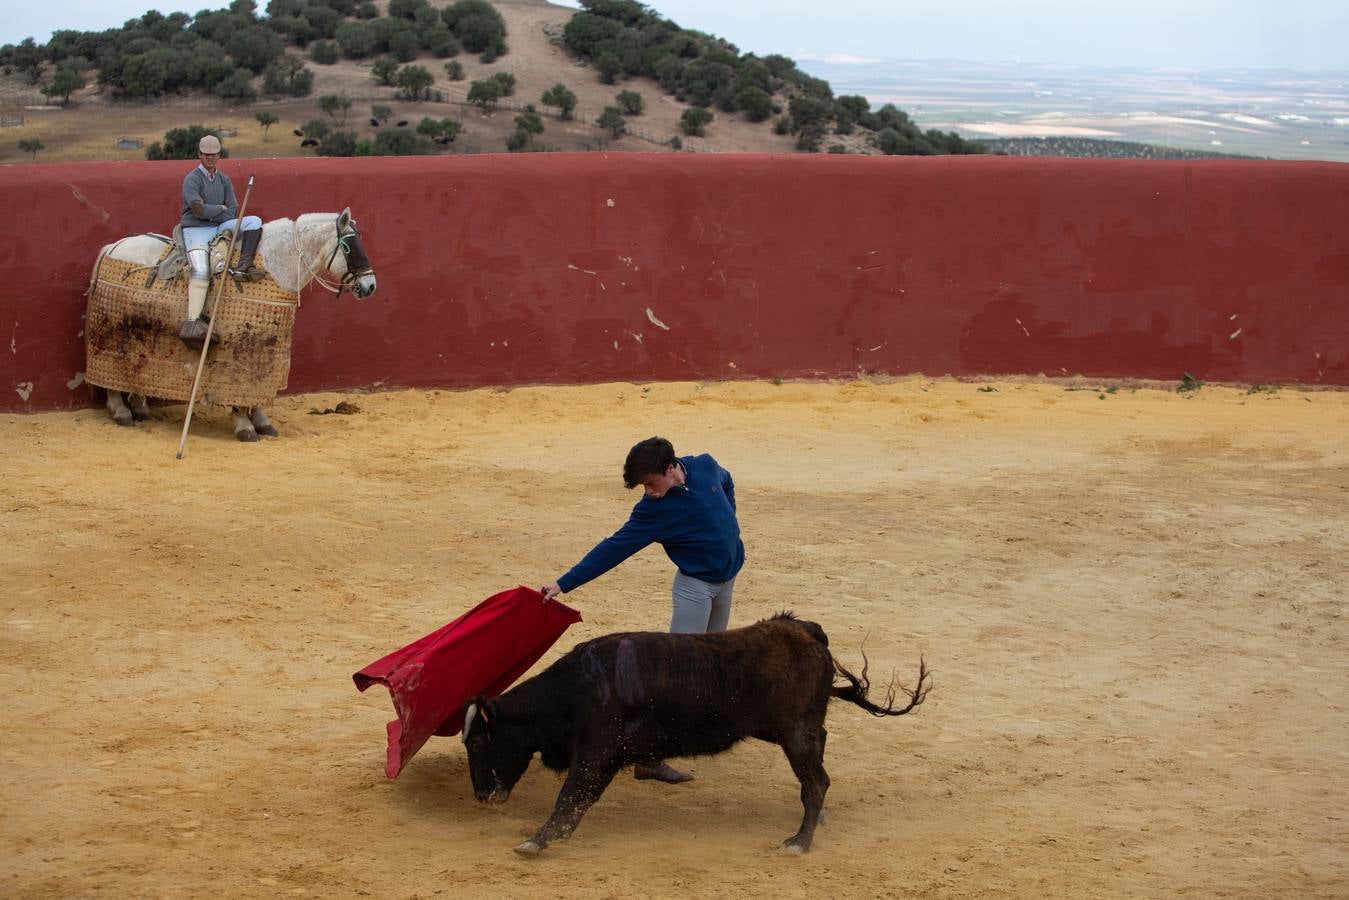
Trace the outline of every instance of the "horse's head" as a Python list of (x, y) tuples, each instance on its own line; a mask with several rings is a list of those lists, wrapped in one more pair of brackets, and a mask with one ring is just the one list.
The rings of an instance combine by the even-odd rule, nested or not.
[(340, 279), (338, 291), (349, 288), (357, 298), (367, 298), (376, 291), (376, 277), (362, 243), (361, 236), (348, 207), (336, 218), (336, 241), (325, 268)]

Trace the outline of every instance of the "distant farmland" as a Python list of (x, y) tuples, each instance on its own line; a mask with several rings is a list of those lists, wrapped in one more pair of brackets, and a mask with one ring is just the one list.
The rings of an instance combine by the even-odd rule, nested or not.
[[(1181, 151), (1289, 159), (1314, 159), (1349, 162), (1349, 73), (1302, 73), (1283, 71), (1157, 71), (1007, 64), (996, 65), (946, 61), (883, 61), (856, 65), (803, 61), (802, 68), (830, 82), (836, 94), (866, 96), (875, 105), (889, 102), (909, 111), (922, 127), (956, 131), (964, 137), (987, 142), (993, 148), (1101, 150), (1107, 155), (1132, 155), (1135, 151), (1110, 152), (1109, 143), (1120, 141)], [(1004, 145), (1000, 139), (1054, 138), (1052, 143)]]

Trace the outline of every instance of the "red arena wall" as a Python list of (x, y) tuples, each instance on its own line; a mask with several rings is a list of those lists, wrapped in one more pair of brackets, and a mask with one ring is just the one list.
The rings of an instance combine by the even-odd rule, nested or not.
[[(957, 157), (924, 158), (594, 153), (221, 161), (241, 195), (249, 174), (257, 175), (249, 210), (265, 219), (351, 207), (379, 277), (378, 293), (363, 302), (309, 288), (296, 325), (290, 391), (368, 387), (842, 376), (870, 373), (984, 376), (1011, 374), (1165, 379), (1349, 385), (1349, 164), (1250, 161), (1168, 162)], [(10, 341), (0, 363), (0, 411), (30, 411), (84, 406), (82, 319), (90, 270), (99, 246), (130, 233), (170, 230), (177, 217), (179, 184), (190, 162), (15, 165), (0, 169), (0, 322)]]

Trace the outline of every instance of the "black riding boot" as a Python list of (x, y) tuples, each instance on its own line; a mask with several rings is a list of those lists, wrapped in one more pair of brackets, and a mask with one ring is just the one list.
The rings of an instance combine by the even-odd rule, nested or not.
[[(180, 338), (189, 349), (195, 352), (199, 352), (203, 346), (209, 327), (210, 318), (204, 310), (198, 318), (184, 322), (180, 330)], [(210, 343), (213, 347), (220, 343), (220, 336), (215, 330), (210, 330)]]
[(240, 257), (237, 266), (230, 269), (230, 275), (236, 280), (259, 281), (265, 278), (266, 273), (254, 265), (254, 258), (262, 233), (260, 228), (243, 232), (240, 236)]

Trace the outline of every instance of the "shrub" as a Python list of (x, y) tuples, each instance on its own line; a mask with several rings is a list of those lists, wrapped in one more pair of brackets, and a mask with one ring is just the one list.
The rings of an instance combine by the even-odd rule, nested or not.
[(461, 128), (461, 123), (450, 118), (434, 119), (425, 116), (416, 128), (417, 133), (433, 139), (440, 137), (446, 138), (450, 141), (454, 140)]
[(363, 58), (367, 56), (375, 49), (376, 41), (376, 36), (370, 25), (364, 22), (346, 22), (338, 27), (335, 36), (337, 42), (345, 54), (350, 58)]
[(303, 125), (301, 128), (304, 137), (322, 141), (331, 133), (331, 129), (327, 121), (320, 119), (313, 119)]
[(692, 107), (685, 110), (679, 121), (679, 126), (686, 136), (703, 136), (705, 126), (714, 119), (714, 114), (709, 110), (699, 107)]
[(759, 87), (751, 85), (740, 90), (734, 95), (734, 108), (744, 113), (747, 119), (752, 122), (760, 122), (770, 117), (773, 112), (773, 103), (771, 94)]
[(478, 105), (485, 111), (495, 106), (502, 95), (502, 87), (499, 81), (491, 78), (472, 82), (467, 97), (468, 102)]
[[(201, 125), (191, 125), (180, 128), (170, 129), (165, 135), (162, 144), (156, 141), (146, 149), (146, 159), (151, 160), (163, 160), (167, 159), (186, 160), (196, 159), (198, 155), (198, 145), (202, 137), (216, 132)], [(222, 156), (228, 155), (222, 148)]]
[(597, 120), (596, 124), (600, 127), (607, 129), (616, 140), (626, 132), (626, 122), (620, 108), (616, 106), (607, 106)]
[(389, 130), (378, 133), (372, 145), (372, 151), (374, 155), (388, 156), (427, 155), (433, 153), (435, 148), (432, 142), (414, 133), (404, 130)]
[(323, 65), (331, 65), (337, 63), (339, 58), (339, 48), (335, 41), (329, 40), (322, 40), (311, 43), (308, 50), (309, 56), (315, 63)]
[(641, 94), (630, 90), (620, 91), (616, 96), (616, 100), (625, 115), (639, 115), (643, 112), (644, 102)]
[(543, 93), (540, 99), (543, 104), (557, 107), (559, 111), (559, 117), (565, 120), (570, 118), (578, 100), (577, 95), (559, 82)]
[(17, 142), (17, 149), (21, 152), (31, 153), (32, 161), (35, 162), (37, 153), (46, 148), (40, 139), (31, 138), (21, 139)]
[(348, 112), (353, 102), (351, 97), (343, 94), (325, 95), (320, 97), (317, 102), (318, 108), (332, 118), (336, 118), (340, 111), (341, 117), (339, 124), (344, 124)]
[(357, 136), (351, 131), (335, 131), (325, 137), (316, 148), (317, 155), (331, 157), (350, 157), (357, 155)]
[(409, 99), (416, 99), (430, 96), (430, 88), (434, 81), (434, 76), (424, 67), (412, 65), (408, 65), (399, 70), (396, 81), (400, 94)]
[(385, 55), (378, 58), (372, 66), (371, 71), (372, 78), (383, 85), (390, 86), (394, 85), (396, 76), (400, 65), (398, 60), (390, 55)]
[(452, 61), (444, 65), (447, 76), (451, 81), (462, 81), (465, 76), (463, 65), (458, 61)]

